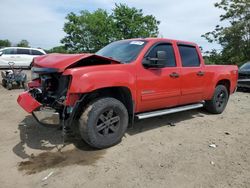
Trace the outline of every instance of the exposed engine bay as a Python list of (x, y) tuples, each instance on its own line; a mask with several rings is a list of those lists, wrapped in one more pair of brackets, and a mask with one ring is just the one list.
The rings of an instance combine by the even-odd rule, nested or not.
[[(30, 91), (29, 91), (33, 98), (34, 98), (44, 106), (47, 106), (59, 110), (63, 107), (63, 103), (66, 99), (67, 92), (71, 78), (72, 77), (63, 75), (63, 71), (68, 68), (70, 69), (72, 68), (88, 66), (103, 65), (112, 64), (116, 64), (120, 62), (118, 62), (112, 59), (92, 54), (85, 57), (81, 59), (77, 59), (77, 61), (73, 61), (64, 68), (64, 70), (57, 68), (43, 68), (39, 67), (39, 63), (48, 60), (44, 57), (38, 61), (38, 59), (33, 64), (33, 68), (31, 69), (32, 73), (31, 78), (32, 76), (32, 81), (29, 85)], [(50, 59), (53, 54), (48, 57)]]
[(49, 106), (55, 109), (59, 109), (62, 108), (63, 102), (65, 101), (68, 87), (70, 79), (70, 76), (63, 76), (62, 73), (55, 72), (56, 70), (45, 68), (47, 69), (41, 68), (32, 68), (32, 73), (34, 74), (38, 74), (39, 77), (32, 81), (34, 82), (36, 82), (35, 81), (40, 83), (40, 87), (37, 87), (31, 88), (30, 92), (31, 94), (37, 101), (46, 106)]

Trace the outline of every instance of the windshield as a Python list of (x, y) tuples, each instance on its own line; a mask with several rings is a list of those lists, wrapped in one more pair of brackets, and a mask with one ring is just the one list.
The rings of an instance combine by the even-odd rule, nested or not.
[(250, 70), (250, 62), (244, 64), (239, 68), (242, 70)]
[(106, 46), (100, 50), (96, 53), (98, 55), (108, 57), (118, 61), (120, 61), (123, 63), (129, 63), (136, 59), (136, 58), (147, 42), (144, 40), (125, 40), (121, 41), (117, 41), (110, 44)]

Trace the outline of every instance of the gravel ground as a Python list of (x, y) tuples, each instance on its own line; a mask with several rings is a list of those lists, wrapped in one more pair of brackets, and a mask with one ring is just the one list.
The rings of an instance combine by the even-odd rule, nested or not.
[[(0, 168), (0, 186), (5, 188), (14, 187), (24, 188), (31, 187), (115, 187), (143, 187), (186, 187), (235, 187), (250, 187), (250, 93), (238, 92), (232, 96), (224, 113), (220, 115), (211, 115), (200, 109), (139, 121), (131, 128), (127, 132), (121, 143), (111, 148), (103, 150), (93, 150), (81, 141), (76, 141), (63, 147), (63, 142), (60, 130), (44, 128), (38, 125), (31, 116), (22, 110), (16, 103), (16, 98), (22, 90), (18, 89), (9, 91), (0, 86), (0, 123), (1, 127), (0, 136)], [(217, 147), (208, 147), (213, 143)]]

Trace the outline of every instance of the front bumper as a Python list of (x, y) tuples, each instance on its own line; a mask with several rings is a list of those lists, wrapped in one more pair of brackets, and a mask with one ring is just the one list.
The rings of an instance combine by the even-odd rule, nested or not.
[(38, 102), (38, 101), (34, 99), (28, 91), (21, 93), (18, 97), (17, 101), (18, 103), (26, 112), (31, 113), (36, 110), (40, 107), (41, 107), (42, 104)]
[(238, 82), (237, 87), (240, 88), (250, 88), (250, 79), (239, 79)]
[(31, 94), (27, 91), (28, 92), (24, 92), (19, 95), (17, 101), (20, 106), (27, 112), (32, 114), (37, 121), (41, 124), (46, 125), (59, 125), (60, 123), (60, 116), (58, 112), (51, 108), (42, 107), (42, 104), (40, 103), (30, 95)]

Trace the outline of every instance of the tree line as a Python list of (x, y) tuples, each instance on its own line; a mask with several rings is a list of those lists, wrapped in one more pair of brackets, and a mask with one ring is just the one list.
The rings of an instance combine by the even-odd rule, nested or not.
[(26, 40), (22, 40), (16, 44), (12, 44), (8, 39), (3, 39), (5, 40), (0, 40), (0, 48), (7, 47), (15, 46), (20, 47), (29, 47), (29, 42)]
[[(104, 46), (114, 41), (131, 38), (156, 37), (159, 35), (159, 29), (158, 27), (160, 23), (153, 15), (145, 15), (142, 9), (138, 9), (134, 7), (129, 7), (125, 4), (115, 4), (115, 8), (110, 13), (103, 9), (98, 9), (94, 12), (90, 12), (85, 9), (78, 14), (72, 12), (67, 15), (65, 24), (63, 29), (66, 35), (61, 41), (62, 46), (57, 46), (46, 51), (49, 53), (57, 52), (60, 53), (70, 53), (89, 52), (94, 53)], [(207, 64), (235, 64), (239, 65), (250, 60), (250, 0), (221, 0), (213, 6), (217, 8), (224, 10), (224, 14), (220, 15), (220, 19), (221, 25), (216, 25), (214, 30), (206, 33), (201, 36), (211, 43), (218, 43), (223, 48), (219, 50), (215, 49), (203, 53)], [(27, 40), (22, 40), (16, 45), (26, 47), (30, 45)], [(12, 44), (7, 40), (0, 40), (0, 46), (9, 46)]]

